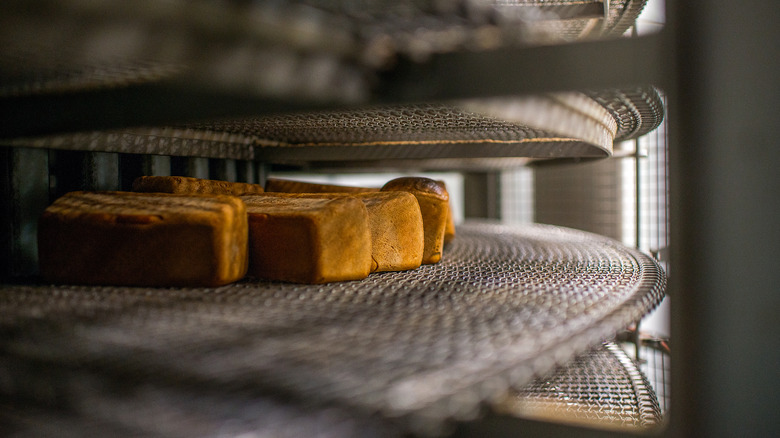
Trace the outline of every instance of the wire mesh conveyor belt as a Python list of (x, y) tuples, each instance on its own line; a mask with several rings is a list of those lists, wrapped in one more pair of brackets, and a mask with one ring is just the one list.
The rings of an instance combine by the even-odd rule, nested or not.
[(612, 429), (633, 430), (653, 427), (662, 424), (661, 407), (655, 391), (636, 363), (615, 343), (609, 342), (581, 355), (552, 373), (510, 394), (504, 402), (498, 404), (496, 409), (500, 412), (523, 417), (557, 421)]
[(563, 363), (607, 339), (654, 308), (664, 295), (665, 275), (652, 259), (603, 237), (563, 228), (540, 225), (517, 227), (480, 223), (461, 225), (442, 262), (409, 272), (373, 274), (367, 280), (315, 286), (246, 281), (216, 289), (161, 289), (28, 285), (4, 285), (0, 293), (0, 390), (2, 399), (55, 408), (64, 427), (81, 417), (79, 425), (152, 436), (233, 435), (253, 431), (271, 431), (276, 436), (297, 436), (313, 430), (332, 431), (334, 436), (391, 436), (403, 433), (441, 433), (449, 421), (477, 419), (481, 408), (502, 399), (510, 388), (521, 388)]
[[(659, 399), (645, 377), (622, 349), (611, 341), (578, 356), (552, 373), (536, 380), (522, 388), (511, 392), (503, 401), (496, 403), (494, 410), (496, 414), (582, 425), (592, 427), (633, 431), (650, 430), (663, 424)], [(1, 402), (0, 421), (6, 431), (13, 430), (12, 436), (58, 437), (113, 436), (130, 435), (130, 431), (120, 425), (121, 421), (103, 422), (93, 418), (67, 416), (52, 409), (10, 406)], [(311, 436), (331, 437), (370, 436), (357, 430), (357, 426), (370, 427), (356, 419), (338, 415), (332, 407), (325, 416), (320, 412), (287, 406), (269, 399), (260, 399), (252, 402), (252, 408), (262, 408), (262, 415), (255, 415), (263, 420), (261, 436)], [(223, 436), (233, 436), (245, 430), (234, 426), (233, 431), (223, 423), (220, 427)], [(175, 432), (166, 435), (183, 435), (195, 430), (178, 424)], [(143, 408), (126, 400), (123, 407), (131, 406), (135, 415)], [(176, 402), (180, 412), (187, 404), (180, 395)], [(133, 430), (132, 436), (151, 435)], [(159, 399), (152, 405), (157, 409), (162, 408)]]
[[(521, 58), (524, 47), (621, 36), (642, 10), (647, 0), (579, 1), (573, 0), (347, 1), (294, 0), (272, 1), (140, 1), (10, 0), (0, 16), (0, 143), (26, 147), (258, 160), (270, 163), (320, 169), (346, 162), (349, 167), (408, 166), (410, 160), (426, 160), (422, 167), (491, 168), (507, 165), (496, 158), (608, 158), (614, 144), (656, 129), (664, 113), (658, 96), (650, 85), (632, 88), (546, 94), (532, 99), (520, 97), (483, 101), (470, 93), (428, 96), (427, 85), (407, 96), (406, 90), (432, 74), (421, 72), (407, 77), (403, 65), (430, 66), (432, 56), (451, 54), (465, 70), (475, 55), (509, 48), (508, 59)], [(522, 82), (523, 71), (478, 61), (479, 71), (495, 71), (487, 82)], [(433, 75), (442, 86), (454, 77), (449, 70)], [(416, 105), (431, 100), (448, 104)], [(495, 96), (497, 89), (482, 96)]]
[(346, 110), (326, 110), (208, 121), (172, 126), (129, 128), (121, 130), (83, 132), (7, 140), (7, 145), (73, 150), (240, 159), (318, 169), (347, 167), (369, 171), (378, 167), (459, 169), (477, 167), (495, 168), (518, 165), (516, 159), (539, 158), (605, 158), (612, 154), (614, 142), (627, 140), (646, 134), (662, 122), (664, 111), (658, 91), (652, 87), (637, 87), (633, 89), (558, 93), (525, 97), (463, 100), (456, 104), (414, 104), (381, 106)]
[(488, 50), (503, 46), (541, 44), (620, 36), (631, 26), (648, 1), (644, 0), (583, 1), (579, 0), (497, 0), (493, 1), (381, 0), (304, 0), (248, 1), (170, 0), (162, 4), (153, 0), (139, 0), (130, 4), (114, 0), (8, 0), (0, 22), (0, 86), (0, 96), (84, 90), (152, 83), (187, 76), (223, 86), (285, 97), (329, 98), (352, 103), (367, 89), (368, 73), (393, 63), (400, 56), (423, 60), (433, 54), (469, 50)]

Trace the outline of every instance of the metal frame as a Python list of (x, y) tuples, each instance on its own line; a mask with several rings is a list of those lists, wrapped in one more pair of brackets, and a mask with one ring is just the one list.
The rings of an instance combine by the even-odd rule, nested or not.
[(673, 387), (671, 435), (678, 436), (777, 436), (780, 429), (776, 411), (780, 403), (780, 380), (775, 366), (780, 362), (780, 338), (776, 334), (780, 294), (776, 293), (780, 279), (776, 261), (780, 230), (777, 223), (780, 155), (775, 146), (780, 135), (777, 111), (780, 92), (777, 77), (780, 61), (772, 42), (780, 40), (780, 9), (774, 3), (751, 0), (736, 5), (725, 0), (674, 1), (669, 16), (670, 27), (674, 32), (677, 85), (673, 91), (670, 109), (672, 200), (672, 266), (671, 270), (672, 330), (676, 354), (672, 370)]
[[(725, 0), (667, 1), (668, 24), (663, 36), (663, 51), (670, 59), (657, 78), (670, 95), (671, 243), (670, 293), (675, 356), (672, 366), (672, 405), (668, 427), (656, 433), (671, 437), (777, 436), (780, 432), (776, 411), (780, 403), (780, 382), (776, 369), (780, 359), (780, 338), (776, 334), (780, 295), (776, 292), (780, 279), (776, 255), (780, 232), (777, 222), (780, 156), (775, 147), (780, 129), (776, 114), (780, 93), (777, 77), (780, 61), (771, 42), (780, 40), (780, 7), (764, 1), (741, 2), (738, 8)], [(480, 423), (461, 425), (455, 436), (511, 436), (521, 430), (529, 436), (557, 436), (609, 437), (626, 435), (496, 416)]]
[[(776, 74), (780, 68), (774, 45), (780, 38), (778, 7), (772, 2), (749, 0), (736, 5), (725, 0), (667, 0), (668, 26), (660, 35), (629, 40), (580, 43), (564, 46), (439, 57), (424, 65), (405, 65), (386, 78), (387, 87), (377, 91), (377, 101), (444, 100), (455, 98), (653, 82), (666, 89), (671, 101), (669, 112), (671, 137), (672, 231), (671, 280), (672, 332), (675, 344), (672, 410), (665, 436), (777, 436), (780, 430), (775, 411), (780, 404), (780, 386), (776, 368), (780, 360), (780, 343), (775, 333), (780, 297), (776, 290), (780, 281), (776, 260), (778, 236), (778, 156), (775, 143), (780, 136), (776, 115), (780, 92)], [(93, 95), (90, 101), (77, 101), (66, 95), (47, 101), (3, 100), (0, 111), (3, 117), (2, 136), (86, 126), (69, 115), (74, 110), (84, 111), (98, 127), (201, 116), (236, 114), (279, 108), (259, 99), (220, 94), (183, 95), (174, 85), (162, 101), (156, 91), (132, 95), (135, 104), (155, 110), (148, 113), (104, 112), (101, 107), (117, 98), (116, 92)], [(617, 433), (494, 416), (481, 422), (461, 424), (454, 436), (511, 436), (519, 430), (530, 436), (621, 436)], [(502, 81), (484, 80), (498, 71), (507, 73)], [(40, 114), (41, 103), (49, 110)]]

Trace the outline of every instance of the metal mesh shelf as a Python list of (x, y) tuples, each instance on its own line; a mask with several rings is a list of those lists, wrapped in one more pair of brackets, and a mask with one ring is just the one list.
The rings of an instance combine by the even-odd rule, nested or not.
[(664, 111), (656, 90), (650, 86), (630, 90), (613, 90), (585, 93), (573, 92), (504, 99), (463, 101), (452, 104), (423, 104), (391, 105), (338, 110), (298, 112), (243, 118), (222, 119), (170, 126), (133, 128), (114, 131), (94, 131), (5, 140), (11, 146), (144, 154), (179, 155), (258, 160), (267, 163), (287, 165), (319, 170), (341, 168), (368, 170), (379, 168), (442, 168), (458, 169), (480, 167), (494, 168), (517, 164), (517, 159), (538, 158), (604, 158), (612, 155), (613, 143), (643, 134), (659, 125)]
[(497, 410), (503, 413), (516, 416), (621, 430), (638, 430), (656, 427), (663, 423), (662, 413), (658, 399), (651, 385), (636, 363), (615, 343), (609, 342), (598, 348), (584, 353), (547, 376), (536, 380), (522, 389), (512, 392)]
[[(512, 117), (470, 111), (452, 100), (487, 96), (528, 94), (528, 90), (467, 94), (445, 92), (447, 83), (469, 75), (419, 72), (408, 78), (405, 70), (438, 66), (438, 55), (452, 55), (456, 63), (477, 64), (481, 72), (528, 71), (551, 61), (534, 61), (527, 48), (552, 45), (567, 47), (574, 41), (619, 37), (642, 9), (646, 0), (594, 1), (556, 1), (536, 0), (442, 3), (435, 1), (350, 1), (287, 0), (279, 2), (144, 1), (130, 5), (109, 0), (95, 2), (38, 0), (10, 2), (0, 25), (0, 136), (6, 144), (63, 149), (262, 160), (271, 163), (321, 169), (344, 165), (359, 168), (408, 166), (412, 160), (424, 168), (493, 168), (507, 165), (494, 158), (604, 158), (611, 154), (613, 142), (655, 128), (663, 112), (652, 88), (587, 92), (590, 101), (542, 106)], [(501, 59), (528, 59), (529, 66), (508, 68), (499, 59), (486, 63), (474, 57), (481, 53), (496, 57), (498, 49), (510, 50)], [(434, 97), (427, 93), (440, 87), (426, 85), (413, 97), (397, 90), (413, 89), (433, 77), (444, 87)], [(333, 126), (335, 118), (358, 126)], [(567, 89), (558, 85), (538, 88), (545, 91)], [(541, 112), (550, 123), (535, 123)], [(289, 131), (290, 113), (298, 125)], [(405, 120), (396, 120), (396, 114), (413, 114)], [(494, 77), (486, 83), (508, 82)], [(591, 56), (612, 49), (595, 49)], [(392, 130), (378, 130), (390, 122)], [(418, 102), (437, 103), (422, 108)]]
[(4, 16), (0, 18), (0, 59), (7, 61), (0, 68), (0, 97), (118, 87), (164, 80), (191, 80), (219, 89), (251, 91), (258, 94), (353, 102), (369, 89), (370, 72), (384, 69), (401, 57), (424, 61), (433, 54), (494, 49), (498, 47), (539, 45), (622, 35), (642, 10), (647, 0), (580, 1), (574, 0), (524, 0), (480, 2), (465, 0), (443, 3), (434, 0), (402, 1), (369, 0), (360, 2), (308, 0), (263, 1), (247, 2), (238, 0), (221, 2), (172, 0), (163, 4), (150, 0), (130, 4), (109, 0), (86, 2), (78, 0), (17, 0), (8, 2)]
[(509, 227), (474, 222), (461, 227), (442, 262), (409, 272), (374, 274), (366, 280), (315, 286), (246, 281), (216, 289), (158, 289), (32, 285), (4, 285), (0, 294), (2, 345), (0, 390), (5, 397), (56, 406), (65, 413), (156, 435), (185, 435), (195, 426), (201, 435), (215, 434), (226, 424), (245, 432), (278, 423), (304, 425), (319, 418), (365, 434), (399, 432), (440, 433), (449, 420), (476, 419), (485, 405), (499, 400), (511, 387), (521, 387), (642, 317), (662, 299), (665, 276), (654, 260), (604, 237), (552, 226)]

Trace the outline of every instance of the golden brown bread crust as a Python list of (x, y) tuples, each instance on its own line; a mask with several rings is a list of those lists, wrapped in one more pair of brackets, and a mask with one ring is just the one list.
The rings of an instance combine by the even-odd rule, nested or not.
[(333, 193), (301, 193), (287, 194), (267, 192), (263, 196), (274, 196), (331, 199), (347, 197), (353, 197), (363, 201), (367, 210), (371, 235), (373, 264), (371, 272), (382, 272), (412, 270), (421, 266), (424, 248), (424, 238), (422, 217), (418, 201), (410, 192), (393, 192)]
[(353, 195), (363, 201), (368, 210), (372, 241), (372, 252), (376, 265), (375, 272), (401, 271), (415, 269), (421, 265), (424, 252), (424, 235), (423, 220), (418, 201), (411, 193), (399, 192), (377, 192), (373, 193), (360, 193)]
[(265, 188), (265, 192), (296, 193), (352, 193), (375, 192), (380, 190), (377, 188), (373, 188), (349, 186), (335, 185), (297, 181), (285, 179), (273, 178), (267, 178)]
[(249, 220), (249, 275), (264, 279), (313, 284), (365, 278), (372, 270), (371, 241), (367, 211), (363, 202), (353, 197), (330, 199), (302, 197), (278, 194), (245, 195), (240, 198), (246, 203)]
[(417, 198), (420, 208), (423, 220), (425, 246), (422, 264), (432, 264), (440, 261), (443, 253), (444, 236), (449, 212), (449, 196), (443, 185), (439, 182), (429, 178), (419, 177), (401, 177), (388, 182), (382, 187), (381, 191), (404, 191), (409, 192)]
[(263, 186), (255, 184), (204, 179), (179, 176), (142, 176), (135, 179), (133, 183), (133, 191), (137, 192), (158, 193), (189, 194), (207, 194), (238, 195), (264, 192)]
[[(322, 184), (275, 178), (268, 178), (265, 187), (266, 192), (295, 193), (360, 193), (381, 191), (375, 188)], [(401, 191), (407, 191), (409, 183), (413, 185), (420, 184), (419, 189), (425, 191), (432, 190), (436, 193), (446, 193), (449, 198), (444, 181), (436, 181), (438, 184), (432, 184), (428, 181), (422, 181), (418, 178), (414, 177), (406, 177), (393, 180), (393, 184), (397, 184)], [(445, 227), (444, 244), (451, 242), (455, 236), (455, 227), (451, 204), (448, 207), (447, 223)], [(387, 186), (381, 190), (395, 190), (391, 185), (388, 189)]]
[(381, 191), (407, 191), (413, 193), (422, 193), (448, 202), (449, 198), (448, 192), (442, 182), (423, 177), (400, 177), (389, 181), (381, 188)]
[(71, 192), (61, 197), (45, 210), (39, 220), (38, 237), (40, 269), (42, 277), (49, 281), (59, 283), (147, 286), (161, 287), (172, 286), (219, 286), (241, 279), (247, 271), (247, 240), (248, 230), (245, 206), (239, 198), (231, 196), (186, 195), (121, 192)]

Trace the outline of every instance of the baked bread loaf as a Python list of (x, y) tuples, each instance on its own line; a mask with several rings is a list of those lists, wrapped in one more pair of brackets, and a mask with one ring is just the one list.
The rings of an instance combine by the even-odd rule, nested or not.
[(380, 188), (373, 188), (349, 186), (335, 185), (297, 181), (293, 180), (274, 178), (267, 178), (265, 186), (265, 192), (295, 193), (353, 193), (378, 192)]
[(172, 286), (220, 286), (243, 278), (247, 269), (247, 243), (248, 229), (245, 205), (239, 198), (225, 195), (184, 195), (123, 192), (70, 192), (58, 199), (43, 212), (38, 224), (38, 243), (40, 270), (42, 277), (48, 281), (59, 283), (147, 286), (161, 287)]
[(424, 243), (423, 264), (432, 264), (440, 261), (443, 253), (444, 236), (449, 212), (449, 196), (443, 185), (439, 182), (429, 178), (419, 177), (401, 177), (388, 181), (380, 190), (384, 192), (393, 191), (402, 191), (409, 192), (415, 196), (418, 201), (423, 219)]
[(424, 250), (424, 235), (423, 220), (418, 201), (412, 194), (401, 192), (369, 192), (352, 194), (365, 203), (368, 213), (372, 244), (372, 257), (375, 263), (374, 272), (404, 271), (419, 268), (422, 262)]
[[(298, 193), (356, 193), (375, 192), (381, 190), (377, 188), (348, 186), (313, 183), (276, 178), (268, 178), (265, 187), (265, 192)], [(447, 224), (444, 230), (444, 243), (450, 243), (455, 237), (455, 221), (452, 212), (452, 205), (448, 203), (447, 220)], [(443, 181), (438, 181), (446, 193), (447, 188)]]
[(263, 279), (313, 284), (365, 278), (372, 271), (371, 242), (367, 210), (363, 202), (353, 197), (342, 197), (333, 199), (305, 197), (278, 193), (274, 194), (240, 196), (247, 206), (249, 229), (249, 265), (248, 274)]
[(262, 185), (246, 183), (204, 179), (180, 176), (142, 176), (135, 179), (133, 183), (133, 191), (138, 192), (148, 192), (182, 194), (208, 194), (237, 195), (257, 193), (261, 193), (265, 191)]
[(370, 272), (380, 272), (401, 271), (415, 269), (421, 266), (424, 247), (424, 238), (422, 218), (418, 201), (413, 195), (407, 192), (377, 192), (359, 193), (312, 193), (286, 194), (266, 192), (265, 196), (281, 195), (287, 197), (299, 197), (329, 199), (352, 197), (362, 200), (367, 210), (371, 239), (373, 266)]

